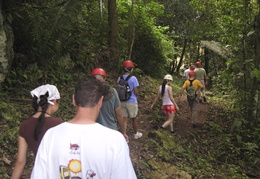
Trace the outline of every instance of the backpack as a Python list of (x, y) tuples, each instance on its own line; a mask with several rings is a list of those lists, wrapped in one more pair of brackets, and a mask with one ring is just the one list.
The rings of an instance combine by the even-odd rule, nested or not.
[(128, 81), (131, 77), (131, 75), (128, 75), (126, 79), (124, 80), (123, 76), (121, 76), (117, 86), (116, 89), (117, 90), (120, 101), (125, 101), (129, 99), (130, 99), (130, 98), (132, 94), (132, 90), (131, 92), (130, 88), (128, 84)]
[(188, 100), (195, 100), (196, 96), (197, 97), (194, 86), (193, 87), (192, 82), (195, 80), (189, 80), (190, 82), (190, 86), (187, 87)]

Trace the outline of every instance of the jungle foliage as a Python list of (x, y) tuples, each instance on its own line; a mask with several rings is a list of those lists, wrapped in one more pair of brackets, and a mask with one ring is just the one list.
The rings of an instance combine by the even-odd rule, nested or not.
[[(236, 114), (235, 121), (230, 127), (236, 135), (237, 149), (239, 153), (239, 157), (247, 161), (248, 165), (259, 165), (259, 149), (260, 137), (259, 133), (260, 125), (260, 41), (260, 0), (164, 0), (133, 1), (117, 0), (118, 31), (117, 38), (119, 56), (117, 60), (111, 59), (109, 17), (108, 0), (101, 1), (91, 0), (86, 1), (80, 0), (47, 0), (43, 1), (33, 0), (22, 1), (16, 0), (3, 0), (3, 12), (7, 23), (11, 23), (15, 38), (14, 45), (15, 57), (13, 61), (11, 70), (5, 81), (1, 86), (1, 99), (9, 98), (3, 93), (27, 93), (22, 90), (26, 87), (32, 89), (39, 84), (46, 83), (58, 84), (62, 82), (67, 83), (76, 76), (80, 76), (80, 71), (88, 75), (94, 67), (101, 67), (119, 74), (123, 60), (130, 59), (136, 64), (140, 74), (156, 78), (162, 76), (166, 73), (174, 73), (178, 75), (182, 64), (190, 64), (200, 61), (204, 64), (208, 64), (206, 69), (210, 80), (211, 89), (213, 93), (226, 100), (232, 100), (230, 107)], [(229, 50), (229, 55), (224, 56), (211, 49), (204, 47), (204, 54), (201, 50), (201, 40), (218, 42)], [(3, 113), (0, 117), (6, 120), (4, 124), (13, 129), (17, 124), (17, 119), (13, 122)], [(1, 144), (7, 141), (11, 143), (13, 139), (7, 137), (13, 135), (5, 134), (0, 140)], [(1, 112), (8, 109), (7, 105), (8, 101), (4, 100), (0, 104)], [(13, 118), (20, 118), (19, 114), (15, 112)]]

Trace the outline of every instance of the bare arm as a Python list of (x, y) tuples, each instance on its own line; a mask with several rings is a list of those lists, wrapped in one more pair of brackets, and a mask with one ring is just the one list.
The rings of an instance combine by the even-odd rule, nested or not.
[(180, 96), (182, 96), (183, 92), (184, 92), (185, 88), (182, 88), (180, 92)]
[(116, 118), (117, 118), (120, 130), (120, 131), (123, 135), (125, 137), (126, 141), (128, 141), (128, 137), (126, 133), (126, 127), (124, 119), (122, 113), (121, 107), (120, 106), (115, 109)]
[(170, 85), (168, 88), (168, 93), (171, 100), (174, 104), (175, 105), (177, 110), (179, 110), (179, 108), (174, 98), (173, 97), (172, 92), (172, 88)]
[(205, 85), (208, 85), (208, 78), (206, 74), (204, 76), (205, 81)]
[(26, 157), (28, 145), (24, 138), (20, 136), (18, 136), (18, 153), (17, 158), (14, 169), (12, 173), (12, 179), (20, 179), (21, 176), (23, 172), (26, 162)]
[(138, 87), (134, 87), (134, 92), (136, 96), (137, 99), (138, 97)]
[(156, 97), (155, 98), (150, 108), (152, 109), (154, 105), (160, 96), (160, 92), (159, 88), (158, 88)]

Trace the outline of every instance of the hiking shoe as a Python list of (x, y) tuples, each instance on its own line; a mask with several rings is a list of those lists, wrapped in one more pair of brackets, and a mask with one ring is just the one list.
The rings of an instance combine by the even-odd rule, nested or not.
[(134, 139), (138, 139), (142, 137), (142, 133), (140, 132), (136, 132), (138, 133), (134, 134)]
[(207, 102), (205, 95), (203, 98), (204, 102)]

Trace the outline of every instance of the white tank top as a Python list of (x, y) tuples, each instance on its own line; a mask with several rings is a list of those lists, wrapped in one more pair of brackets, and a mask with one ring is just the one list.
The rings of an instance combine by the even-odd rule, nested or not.
[[(165, 85), (165, 92), (163, 98), (162, 96), (163, 104), (161, 105), (169, 105), (173, 104), (169, 96), (168, 89), (169, 86), (167, 85)], [(161, 95), (162, 86), (160, 86), (160, 93)]]

